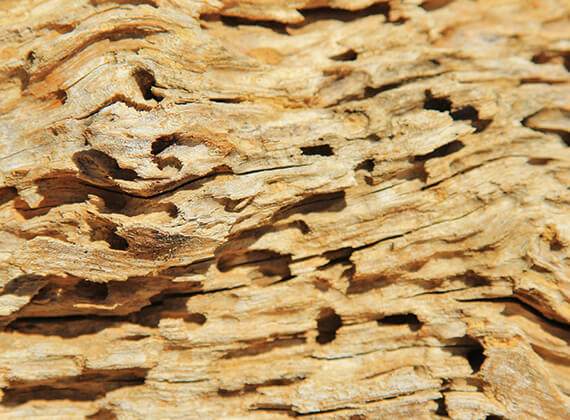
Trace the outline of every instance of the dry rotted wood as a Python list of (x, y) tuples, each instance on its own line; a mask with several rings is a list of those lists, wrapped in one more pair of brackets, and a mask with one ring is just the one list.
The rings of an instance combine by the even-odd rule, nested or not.
[(1, 418), (128, 419), (277, 419), (298, 416), (311, 419), (451, 418), (456, 419), (564, 419), (570, 417), (570, 208), (570, 86), (570, 4), (564, 0), (427, 0), (274, 0), (5, 0), (0, 3), (0, 361)]

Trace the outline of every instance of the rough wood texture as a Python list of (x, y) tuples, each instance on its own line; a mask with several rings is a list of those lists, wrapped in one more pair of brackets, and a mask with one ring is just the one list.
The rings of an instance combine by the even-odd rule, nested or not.
[(567, 419), (570, 415), (570, 152), (570, 30), (568, 1), (370, 0), (206, 0), (4, 0), (0, 2), (0, 356), (1, 418), (123, 419), (284, 419), (296, 416), (312, 419)]

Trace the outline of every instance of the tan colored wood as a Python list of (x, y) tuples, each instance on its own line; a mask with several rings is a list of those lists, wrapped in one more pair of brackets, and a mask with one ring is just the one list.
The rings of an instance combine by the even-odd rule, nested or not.
[(0, 2), (0, 373), (1, 419), (285, 419), (296, 416), (311, 419), (570, 419), (570, 151), (570, 4), (564, 0), (428, 0), (215, 1), (175, 0), (26, 0)]

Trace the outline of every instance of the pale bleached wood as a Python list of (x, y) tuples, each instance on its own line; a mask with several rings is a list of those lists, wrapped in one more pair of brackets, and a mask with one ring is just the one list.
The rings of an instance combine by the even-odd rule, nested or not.
[(0, 1), (0, 387), (3, 393), (0, 418), (109, 419), (285, 419), (294, 416), (316, 419), (452, 418), (457, 419), (564, 419), (570, 417), (570, 265), (570, 172), (569, 5), (567, 1), (369, 0), (278, 1), (108, 0)]

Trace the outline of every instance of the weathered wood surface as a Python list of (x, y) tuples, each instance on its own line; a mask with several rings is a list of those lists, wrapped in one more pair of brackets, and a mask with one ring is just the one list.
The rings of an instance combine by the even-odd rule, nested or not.
[(567, 419), (570, 415), (570, 191), (570, 135), (570, 5), (568, 1), (368, 0), (229, 1), (159, 0), (4, 0), (0, 2), (0, 354), (1, 418), (124, 419), (276, 419), (297, 416), (312, 419), (452, 418), (457, 419)]

